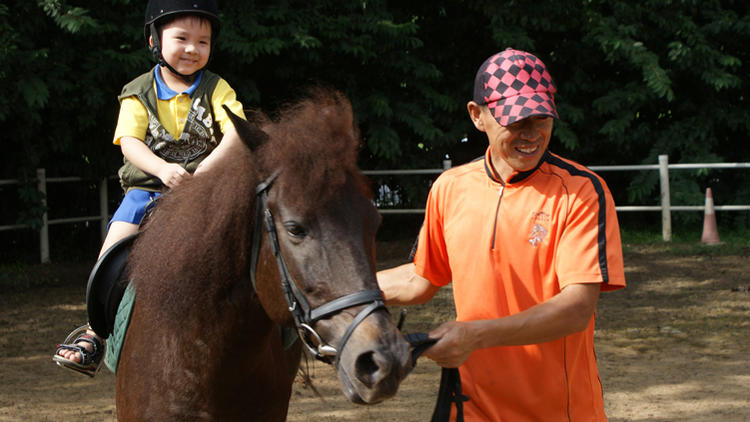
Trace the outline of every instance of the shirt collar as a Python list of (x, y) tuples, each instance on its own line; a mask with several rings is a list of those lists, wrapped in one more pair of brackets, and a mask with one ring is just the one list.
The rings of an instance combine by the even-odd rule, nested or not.
[[(157, 98), (161, 100), (170, 100), (176, 96), (180, 94), (168, 87), (162, 78), (159, 69), (158, 65), (154, 67), (155, 82), (156, 84)], [(186, 94), (192, 98), (192, 96), (200, 82), (202, 77), (202, 70), (197, 76), (195, 82), (187, 89), (182, 93)]]
[(497, 175), (495, 170), (491, 162), (490, 148), (488, 147), (485, 153), (484, 160), (484, 165), (485, 171), (488, 177), (493, 181), (505, 185), (504, 181)]
[[(550, 154), (549, 150), (546, 150), (536, 167), (530, 170), (522, 172), (516, 171), (512, 174), (507, 183), (517, 183), (527, 178), (532, 174), (540, 167), (542, 163), (548, 160)], [(493, 181), (505, 185), (505, 183), (496, 173), (494, 168), (491, 163), (491, 155), (490, 148), (488, 148), (485, 153), (484, 160), (484, 166), (486, 174)]]

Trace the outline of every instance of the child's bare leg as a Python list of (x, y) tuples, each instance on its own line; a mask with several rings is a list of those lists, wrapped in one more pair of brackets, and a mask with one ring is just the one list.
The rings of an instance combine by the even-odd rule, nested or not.
[(113, 245), (120, 240), (137, 232), (139, 225), (122, 221), (112, 221), (99, 254), (99, 258)]
[[(99, 254), (99, 258), (115, 243), (129, 235), (137, 233), (139, 225), (120, 221), (113, 221), (110, 226)], [(60, 349), (57, 354), (72, 361), (80, 363), (82, 361), (82, 357), (80, 353), (69, 349)], [(93, 346), (87, 342), (79, 342), (75, 344), (82, 347), (90, 352), (93, 351)], [(96, 337), (101, 340), (90, 328), (86, 333)]]

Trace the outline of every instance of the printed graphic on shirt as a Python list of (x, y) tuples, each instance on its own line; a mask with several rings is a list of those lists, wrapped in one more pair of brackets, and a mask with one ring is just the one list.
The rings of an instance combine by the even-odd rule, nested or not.
[(200, 105), (201, 98), (197, 97), (193, 102), (187, 117), (185, 125), (178, 141), (162, 126), (157, 116), (149, 112), (149, 129), (146, 135), (145, 142), (154, 153), (166, 160), (172, 162), (189, 162), (209, 151), (209, 142), (212, 150), (217, 144), (213, 129), (213, 118), (206, 108)]
[[(207, 109), (200, 105), (200, 98), (196, 98), (192, 105), (187, 118), (187, 122), (195, 122), (201, 124), (195, 124), (194, 128), (198, 135), (205, 139), (210, 139), (212, 144), (216, 144), (213, 132), (213, 122), (211, 113), (206, 113)], [(181, 136), (181, 138), (186, 134), (184, 132)]]

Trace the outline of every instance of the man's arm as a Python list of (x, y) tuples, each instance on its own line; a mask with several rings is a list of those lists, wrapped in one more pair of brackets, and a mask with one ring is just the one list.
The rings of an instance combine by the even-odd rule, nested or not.
[(408, 263), (400, 266), (378, 272), (377, 277), (378, 283), (388, 305), (406, 305), (421, 304), (430, 300), (441, 287), (434, 285), (427, 279), (416, 274), (414, 263)]
[(545, 343), (583, 330), (588, 326), (595, 311), (600, 291), (600, 284), (574, 284), (566, 286), (559, 294), (522, 312), (498, 319), (463, 322), (456, 321), (445, 323), (429, 333), (430, 337), (440, 339), (437, 343), (426, 351), (424, 355), (433, 360), (439, 365), (445, 367), (456, 367), (463, 363), (474, 350), (492, 347)]

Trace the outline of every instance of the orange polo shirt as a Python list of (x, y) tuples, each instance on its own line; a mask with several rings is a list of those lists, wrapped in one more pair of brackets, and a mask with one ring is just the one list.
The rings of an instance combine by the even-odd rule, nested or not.
[[(415, 257), (416, 272), (438, 287), (452, 282), (458, 321), (494, 319), (521, 312), (558, 294), (565, 285), (580, 283), (600, 283), (602, 291), (625, 287), (619, 227), (612, 197), (604, 181), (593, 172), (578, 164), (547, 152), (535, 170), (514, 174), (506, 185), (497, 179), (488, 162), (489, 150), (483, 159), (446, 171), (436, 181), (431, 190)], [(606, 421), (593, 341), (594, 317), (584, 331), (542, 344), (489, 348), (475, 351), (460, 368), (463, 392), (471, 399), (463, 406), (466, 422), (491, 421)]]

